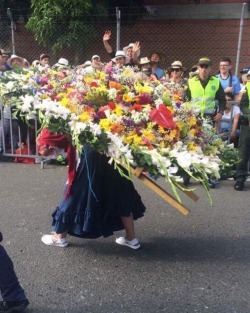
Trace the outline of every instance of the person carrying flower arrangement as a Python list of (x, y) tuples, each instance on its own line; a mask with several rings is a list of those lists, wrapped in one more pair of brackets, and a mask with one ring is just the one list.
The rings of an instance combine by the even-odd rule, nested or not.
[(52, 215), (54, 230), (50, 235), (43, 235), (41, 239), (44, 244), (53, 246), (64, 247), (68, 246), (67, 234), (78, 237), (94, 239), (101, 236), (106, 237), (112, 235), (114, 231), (125, 229), (126, 236), (115, 239), (117, 244), (127, 246), (133, 249), (140, 249), (140, 242), (135, 238), (134, 220), (142, 217), (145, 211), (145, 207), (131, 180), (122, 177), (118, 171), (114, 169), (114, 166), (109, 164), (108, 159), (105, 155), (93, 150), (88, 146), (84, 144), (80, 158), (80, 162), (75, 172), (76, 164), (74, 150), (66, 135), (53, 133), (44, 128), (37, 140), (39, 150), (42, 155), (54, 154), (55, 147), (60, 148), (64, 147), (68, 152), (68, 164), (69, 168), (68, 177), (68, 181), (63, 199)]

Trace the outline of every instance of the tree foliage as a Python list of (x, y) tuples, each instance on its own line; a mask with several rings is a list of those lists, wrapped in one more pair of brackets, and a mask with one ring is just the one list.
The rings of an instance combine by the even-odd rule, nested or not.
[(97, 5), (95, 0), (31, 0), (31, 4), (32, 14), (26, 26), (27, 28), (33, 32), (36, 39), (39, 43), (49, 47), (54, 51), (58, 51), (64, 47), (68, 47), (73, 44), (80, 46), (84, 46), (94, 34), (94, 23), (98, 15), (104, 9), (101, 5)]

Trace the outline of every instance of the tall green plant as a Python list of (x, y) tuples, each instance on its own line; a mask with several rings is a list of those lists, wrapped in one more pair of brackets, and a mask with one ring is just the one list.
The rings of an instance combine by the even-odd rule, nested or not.
[(39, 43), (49, 47), (55, 52), (61, 50), (62, 48), (74, 45), (74, 48), (79, 47), (83, 47), (88, 43), (89, 39), (93, 37), (95, 32), (94, 23), (98, 15), (103, 9), (102, 5), (96, 5), (95, 1), (89, 0), (31, 0), (32, 15), (25, 26), (34, 33), (35, 38)]

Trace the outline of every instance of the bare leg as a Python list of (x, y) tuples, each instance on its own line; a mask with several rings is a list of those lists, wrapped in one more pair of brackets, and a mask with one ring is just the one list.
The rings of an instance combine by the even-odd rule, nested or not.
[(128, 217), (121, 217), (122, 222), (124, 226), (126, 234), (125, 238), (130, 241), (131, 239), (132, 241), (135, 237), (134, 221), (132, 215)]
[(61, 238), (66, 238), (68, 232), (66, 230), (65, 232), (58, 234), (56, 234), (58, 238), (63, 239)]

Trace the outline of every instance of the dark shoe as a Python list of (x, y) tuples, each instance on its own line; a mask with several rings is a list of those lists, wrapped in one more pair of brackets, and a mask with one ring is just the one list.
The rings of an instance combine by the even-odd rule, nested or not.
[(186, 187), (187, 186), (190, 184), (190, 177), (186, 176), (184, 177), (183, 178), (183, 183)]
[(208, 182), (209, 188), (214, 189), (216, 186), (217, 185), (219, 184), (219, 181), (214, 179), (209, 179)]
[(238, 191), (242, 191), (244, 188), (244, 182), (242, 181), (236, 181), (235, 186), (234, 184), (234, 189)]
[(13, 312), (20, 312), (25, 310), (29, 304), (29, 302), (28, 300), (24, 300), (22, 301), (10, 301), (12, 302), (8, 301), (9, 302), (4, 301), (0, 301), (0, 312), (10, 313)]

